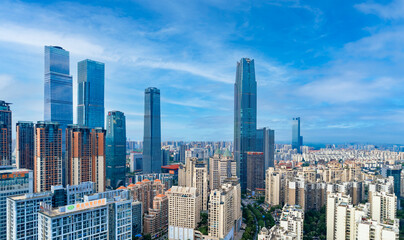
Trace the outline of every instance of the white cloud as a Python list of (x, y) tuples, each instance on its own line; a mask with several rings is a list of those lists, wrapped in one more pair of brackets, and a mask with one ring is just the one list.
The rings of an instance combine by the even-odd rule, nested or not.
[(404, 18), (404, 0), (394, 0), (389, 4), (385, 5), (379, 4), (373, 2), (369, 2), (355, 5), (357, 9), (358, 9), (363, 12), (369, 14), (375, 14), (385, 19), (400, 19)]

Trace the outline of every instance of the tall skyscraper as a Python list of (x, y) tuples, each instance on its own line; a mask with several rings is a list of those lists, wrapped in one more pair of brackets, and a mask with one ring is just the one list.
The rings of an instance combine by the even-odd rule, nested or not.
[(245, 191), (247, 183), (247, 157), (246, 153), (249, 151), (255, 151), (256, 143), (255, 145), (256, 137), (256, 127), (257, 119), (256, 121), (257, 109), (257, 83), (255, 77), (254, 59), (242, 58), (237, 64), (236, 79), (234, 91), (234, 147), (234, 157), (237, 163), (237, 175), (240, 179), (241, 189)]
[(300, 117), (298, 117), (292, 119), (292, 149), (297, 149), (297, 153), (301, 153), (301, 147), (303, 144), (303, 138), (300, 134)]
[(24, 168), (34, 170), (35, 152), (35, 128), (33, 122), (29, 122), (19, 121), (16, 125), (16, 162), (17, 168)]
[(5, 101), (0, 100), (0, 166), (11, 165), (12, 155), (12, 132), (11, 134), (12, 128), (11, 126), (12, 122), (12, 113), (10, 107), (10, 103), (6, 103)]
[(257, 129), (256, 145), (256, 151), (265, 153), (264, 154), (265, 164), (265, 170), (269, 167), (274, 167), (274, 163), (275, 145), (275, 131), (268, 128), (263, 128), (261, 129)]
[(257, 188), (258, 189), (264, 189), (265, 187), (265, 162), (264, 153), (262, 152), (247, 152), (247, 159), (248, 163), (247, 168), (247, 191), (251, 192), (255, 192)]
[(123, 112), (117, 111), (109, 111), (107, 118), (106, 148), (106, 167), (107, 187), (116, 189), (115, 188), (125, 185), (126, 163), (126, 122), (125, 117)]
[(35, 192), (42, 192), (51, 190), (51, 186), (60, 185), (62, 184), (62, 130), (59, 123), (38, 121), (35, 127), (36, 140), (36, 146), (34, 168), (34, 188)]
[(104, 128), (104, 94), (105, 72), (105, 67), (104, 63), (103, 63), (87, 59), (82, 61), (78, 62), (78, 96), (77, 117), (77, 121), (78, 125), (85, 126), (92, 128), (99, 127)]
[(67, 137), (66, 141), (67, 145), (66, 154), (67, 157), (68, 171), (67, 181), (69, 185), (77, 185), (83, 182), (88, 182), (90, 181), (95, 183), (97, 192), (101, 192), (105, 191), (105, 154), (104, 150), (105, 138), (105, 129), (99, 128), (91, 129), (87, 127), (75, 125), (69, 125), (67, 128)]
[(160, 108), (160, 90), (152, 87), (145, 90), (145, 102), (144, 125), (144, 130), (143, 153), (143, 173), (160, 173), (162, 164), (161, 153), (161, 131)]
[(45, 46), (45, 51), (44, 94), (44, 121), (57, 122), (62, 130), (62, 177), (62, 183), (65, 184), (65, 178), (66, 174), (64, 152), (65, 154), (65, 130), (68, 124), (73, 124), (73, 89), (72, 76), (70, 75), (69, 52), (58, 46)]

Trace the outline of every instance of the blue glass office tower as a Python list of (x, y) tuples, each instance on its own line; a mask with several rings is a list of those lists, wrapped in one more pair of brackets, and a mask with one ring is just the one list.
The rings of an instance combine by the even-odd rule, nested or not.
[(82, 61), (78, 62), (78, 96), (77, 117), (77, 121), (78, 125), (85, 126), (92, 128), (99, 127), (104, 128), (104, 95), (105, 73), (105, 67), (104, 63), (103, 63), (87, 59)]
[(297, 153), (301, 153), (301, 147), (303, 144), (303, 138), (300, 134), (300, 117), (298, 117), (292, 119), (292, 149), (297, 149)]
[(44, 121), (57, 122), (62, 130), (62, 182), (64, 186), (66, 183), (66, 170), (65, 168), (66, 164), (64, 156), (65, 150), (65, 130), (68, 124), (73, 124), (73, 95), (72, 76), (70, 76), (69, 63), (69, 52), (58, 46), (45, 46), (45, 67), (44, 76), (45, 80), (44, 87)]
[(107, 116), (106, 149), (106, 184), (109, 189), (114, 189), (119, 187), (125, 185), (126, 165), (126, 122), (125, 117), (123, 112), (117, 111), (110, 111)]
[(264, 153), (265, 167), (264, 172), (269, 167), (274, 167), (275, 142), (275, 131), (264, 127), (265, 128), (257, 129), (256, 134), (256, 151), (258, 152), (262, 152)]
[(234, 91), (234, 156), (237, 163), (237, 176), (239, 177), (242, 190), (246, 190), (247, 182), (247, 152), (251, 151), (255, 151), (256, 143), (256, 126), (257, 104), (257, 85), (255, 77), (254, 59), (242, 58), (237, 64), (236, 77)]
[(152, 87), (145, 90), (145, 102), (144, 125), (144, 130), (143, 153), (143, 173), (160, 173), (162, 164), (161, 151), (161, 131), (160, 108), (160, 90)]

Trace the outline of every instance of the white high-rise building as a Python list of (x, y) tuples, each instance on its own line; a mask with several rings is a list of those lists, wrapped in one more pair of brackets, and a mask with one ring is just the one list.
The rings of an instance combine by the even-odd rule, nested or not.
[(197, 226), (200, 220), (200, 213), (201, 209), (200, 202), (201, 195), (197, 194), (197, 189), (193, 187), (182, 187), (174, 186), (166, 192), (168, 199), (169, 203), (168, 212), (168, 223), (169, 227), (168, 234), (170, 240), (186, 240), (194, 238), (194, 230)]
[(7, 208), (7, 203), (6, 199), (10, 196), (19, 195), (28, 193), (32, 193), (34, 188), (33, 185), (34, 181), (33, 176), (33, 171), (26, 169), (13, 169), (10, 167), (1, 166), (0, 169), (0, 214), (0, 232), (0, 240), (6, 240), (7, 234), (7, 214), (6, 216)]
[(52, 194), (49, 192), (45, 192), (41, 193), (34, 193), (22, 195), (14, 196), (7, 198), (7, 240), (16, 240), (37, 239), (38, 235), (38, 213), (40, 210), (40, 203), (44, 203), (50, 205), (52, 204)]
[(227, 183), (222, 185), (220, 189), (213, 190), (210, 194), (209, 208), (208, 212), (209, 230), (209, 237), (216, 237), (219, 239), (233, 239), (234, 235), (238, 232), (241, 221), (241, 191), (240, 184), (235, 184)]
[(397, 198), (398, 197), (393, 194), (389, 194), (385, 192), (371, 192), (368, 194), (372, 194), (370, 206), (370, 209), (371, 219), (379, 222), (380, 223), (384, 222), (386, 220), (393, 220), (396, 218)]

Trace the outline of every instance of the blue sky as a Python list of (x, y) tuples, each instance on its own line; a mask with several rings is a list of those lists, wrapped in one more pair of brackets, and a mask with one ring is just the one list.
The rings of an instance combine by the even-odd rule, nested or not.
[[(233, 140), (233, 97), (236, 62), (242, 57), (254, 58), (258, 85), (258, 127), (267, 126), (276, 130), (276, 141), (291, 141), (291, 117), (302, 117), (302, 133), (306, 142), (323, 142), (332, 143), (345, 142), (404, 143), (404, 1), (361, 1), (345, 0), (323, 1), (272, 0), (262, 1), (213, 0), (199, 1), (68, 1), (5, 1), (0, 4), (0, 98), (13, 103), (13, 120), (43, 120), (43, 45), (59, 45), (70, 51), (70, 63), (76, 92), (77, 62), (87, 58), (104, 62), (106, 66), (106, 110), (121, 110), (127, 115), (127, 138), (141, 141), (143, 133), (144, 89), (150, 86), (161, 88), (162, 140)], [(74, 91), (74, 105), (77, 97)]]

